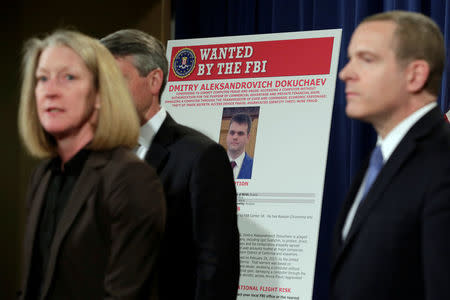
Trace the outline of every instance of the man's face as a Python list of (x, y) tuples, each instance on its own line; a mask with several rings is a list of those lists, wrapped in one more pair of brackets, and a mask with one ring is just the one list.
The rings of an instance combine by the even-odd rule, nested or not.
[(133, 99), (140, 121), (141, 125), (147, 122), (148, 118), (149, 120), (148, 112), (152, 104), (152, 100), (149, 89), (150, 85), (148, 81), (147, 77), (142, 77), (137, 70), (133, 64), (131, 56), (127, 56), (123, 57), (116, 57), (116, 61), (119, 67), (123, 74), (128, 86), (128, 88)]
[(249, 136), (247, 133), (248, 126), (246, 123), (240, 124), (233, 121), (230, 125), (228, 132), (226, 142), (227, 140), (227, 148), (229, 152), (235, 156), (240, 155), (245, 150), (245, 146), (249, 140)]
[(383, 124), (388, 123), (401, 113), (404, 108), (406, 94), (406, 77), (404, 68), (399, 65), (394, 53), (393, 34), (397, 24), (390, 21), (371, 21), (358, 26), (352, 36), (348, 49), (349, 63), (339, 72), (339, 78), (345, 82), (346, 86), (345, 90), (347, 103), (346, 108), (346, 114), (350, 117), (368, 122), (377, 127), (377, 124)]

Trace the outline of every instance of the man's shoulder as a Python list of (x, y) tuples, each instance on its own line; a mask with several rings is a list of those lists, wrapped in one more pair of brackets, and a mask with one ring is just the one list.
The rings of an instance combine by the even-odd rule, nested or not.
[[(158, 165), (159, 173), (163, 182), (180, 183), (184, 182), (191, 172), (198, 172), (202, 173), (212, 169), (218, 170), (222, 170), (227, 167), (231, 170), (227, 154), (223, 146), (217, 143), (202, 133), (190, 127), (178, 124), (170, 124), (170, 128), (163, 128), (162, 134), (164, 132), (169, 135), (162, 138), (157, 142), (159, 148), (165, 148), (163, 163)], [(174, 177), (179, 178), (183, 177), (185, 179), (175, 180)], [(207, 177), (206, 181), (212, 178)], [(167, 180), (170, 176), (171, 180)]]
[(253, 158), (249, 155), (247, 154), (249, 153), (245, 152), (244, 162), (251, 163), (253, 163)]
[(429, 132), (431, 133), (423, 137), (422, 139), (418, 140), (419, 149), (419, 153), (423, 153), (429, 156), (433, 160), (440, 160), (441, 163), (448, 162), (450, 163), (450, 157), (449, 153), (450, 145), (450, 125), (446, 123), (442, 123)]
[(173, 123), (168, 124), (166, 130), (170, 131), (172, 138), (172, 145), (187, 147), (193, 147), (198, 150), (205, 149), (213, 145), (218, 144), (210, 138), (204, 134), (193, 128), (173, 122)]
[(419, 120), (413, 127), (411, 130), (411, 134), (407, 134), (404, 138), (409, 138), (417, 140), (418, 144), (423, 146), (420, 147), (421, 150), (434, 152), (435, 151), (439, 151), (443, 152), (448, 156), (448, 149), (450, 149), (450, 124), (444, 121), (441, 113), (436, 113), (436, 110), (430, 112)]
[(437, 170), (445, 171), (443, 170), (450, 168), (450, 157), (449, 153), (450, 145), (450, 125), (442, 120), (438, 120), (428, 117), (428, 120), (421, 120), (414, 125), (397, 147), (393, 154), (397, 159), (406, 155), (408, 159), (408, 163), (416, 166), (423, 176), (435, 176), (433, 174), (439, 176)]

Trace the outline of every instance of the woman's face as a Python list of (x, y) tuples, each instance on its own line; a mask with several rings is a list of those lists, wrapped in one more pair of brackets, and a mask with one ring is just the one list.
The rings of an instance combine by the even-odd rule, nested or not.
[(88, 69), (81, 57), (70, 48), (65, 46), (57, 45), (45, 48), (41, 53), (36, 70), (36, 80), (35, 95), (39, 120), (45, 131), (59, 140), (72, 137), (85, 137), (87, 134), (93, 136), (98, 117), (98, 109), (100, 104), (98, 93), (94, 85), (93, 75)]

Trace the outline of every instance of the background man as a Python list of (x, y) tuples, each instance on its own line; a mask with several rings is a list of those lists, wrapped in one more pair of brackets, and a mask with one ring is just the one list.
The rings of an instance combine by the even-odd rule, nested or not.
[(160, 99), (166, 83), (168, 65), (163, 45), (159, 41), (145, 33), (137, 30), (122, 30), (111, 34), (100, 41), (113, 53), (121, 70), (127, 81), (139, 115), (141, 124), (140, 145), (137, 154), (155, 168), (163, 184), (167, 203), (167, 215), (165, 235), (161, 250), (159, 287), (160, 299), (172, 300), (177, 299), (195, 300), (208, 299), (215, 300), (219, 299), (228, 300), (236, 298), (239, 276), (239, 237), (236, 212), (236, 192), (231, 168), (225, 150), (221, 146), (195, 130), (176, 123), (160, 104)]
[(348, 49), (349, 62), (340, 72), (339, 76), (346, 84), (346, 114), (350, 117), (371, 123), (378, 134), (377, 146), (372, 153), (369, 166), (367, 161), (353, 182), (337, 223), (334, 239), (334, 260), (331, 276), (331, 288), (332, 298), (341, 300), (380, 299), (450, 299), (450, 237), (448, 230), (450, 223), (450, 128), (445, 122), (436, 102), (439, 91), (444, 64), (445, 53), (442, 34), (436, 24), (426, 16), (415, 13), (392, 11), (375, 15), (364, 20), (353, 33)]
[(253, 158), (248, 155), (245, 151), (245, 147), (249, 141), (251, 126), (252, 122), (250, 116), (244, 113), (239, 113), (232, 116), (226, 140), (227, 146), (227, 150), (230, 162), (233, 169), (234, 177), (237, 179), (250, 179), (252, 174)]

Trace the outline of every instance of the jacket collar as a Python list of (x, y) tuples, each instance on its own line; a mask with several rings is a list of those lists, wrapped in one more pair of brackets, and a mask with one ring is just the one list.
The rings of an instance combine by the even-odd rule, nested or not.
[(164, 121), (158, 131), (145, 157), (145, 161), (155, 168), (159, 175), (163, 167), (167, 161), (170, 155), (169, 147), (173, 142), (176, 138), (176, 133), (175, 128), (179, 125), (172, 118), (168, 112)]

